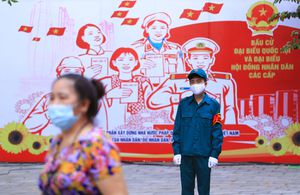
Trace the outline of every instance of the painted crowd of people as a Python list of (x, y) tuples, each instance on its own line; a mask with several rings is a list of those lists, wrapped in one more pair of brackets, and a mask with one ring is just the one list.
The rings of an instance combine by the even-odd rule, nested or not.
[[(99, 27), (93, 24), (86, 24), (79, 29), (76, 40), (77, 46), (86, 52), (77, 56), (69, 56), (62, 59), (56, 70), (56, 76), (58, 77), (67, 73), (73, 73), (101, 81), (105, 84), (107, 93), (99, 105), (99, 114), (101, 119), (94, 121), (106, 130), (115, 128), (126, 123), (129, 116), (137, 114), (142, 110), (168, 110), (170, 121), (174, 121), (179, 101), (183, 98), (191, 94), (186, 76), (190, 70), (198, 68), (204, 69), (208, 76), (208, 85), (206, 92), (221, 104), (221, 111), (222, 119), (225, 124), (237, 124), (238, 120), (236, 86), (236, 84), (230, 73), (212, 71), (216, 56), (220, 49), (218, 44), (212, 40), (204, 37), (198, 37), (188, 40), (182, 45), (168, 41), (170, 34), (171, 17), (167, 14), (163, 12), (147, 15), (143, 21), (142, 27), (144, 31), (143, 38), (131, 44), (130, 46), (117, 48), (113, 51), (108, 51), (103, 48), (103, 45), (106, 41), (106, 36)], [(43, 101), (39, 101), (33, 110), (24, 118), (23, 123), (33, 132), (42, 132), (49, 124), (49, 120), (46, 114), (46, 106), (49, 99), (49, 93), (42, 97)], [(36, 120), (37, 117), (41, 119), (43, 120)], [(121, 120), (116, 121), (116, 117)]]

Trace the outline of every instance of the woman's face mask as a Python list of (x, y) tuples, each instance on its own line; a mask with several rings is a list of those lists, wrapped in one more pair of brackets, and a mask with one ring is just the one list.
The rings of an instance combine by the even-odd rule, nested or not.
[(78, 116), (74, 115), (73, 108), (73, 106), (71, 105), (64, 105), (54, 104), (48, 106), (47, 116), (49, 117), (52, 123), (63, 131), (67, 131), (77, 122), (78, 118)]
[[(50, 102), (48, 106), (47, 115), (50, 120), (51, 120), (52, 124), (56, 126), (62, 130), (62, 131), (66, 131), (70, 129), (77, 121), (81, 113), (77, 111), (80, 107), (77, 103), (78, 100), (77, 95), (73, 89), (74, 83), (72, 80), (66, 79), (61, 79), (59, 80), (58, 80), (53, 84), (51, 97)], [(77, 105), (76, 107), (73, 105)]]

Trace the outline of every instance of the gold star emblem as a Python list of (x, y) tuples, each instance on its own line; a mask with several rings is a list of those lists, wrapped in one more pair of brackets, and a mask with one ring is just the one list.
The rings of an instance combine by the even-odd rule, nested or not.
[(129, 6), (129, 2), (127, 2), (126, 1), (125, 6)]
[(200, 42), (196, 44), (196, 48), (204, 48), (205, 46), (205, 44)]
[(27, 31), (27, 27), (24, 27), (23, 30), (26, 31)]
[(266, 16), (266, 13), (268, 11), (263, 8), (259, 10), (260, 14), (260, 16)]
[(54, 34), (57, 34), (58, 32), (57, 28), (56, 30), (55, 28), (53, 31)]
[(192, 17), (194, 13), (191, 11), (187, 13), (188, 18), (189, 17)]
[(132, 23), (132, 20), (131, 19), (127, 21), (128, 24)]
[(123, 13), (119, 12), (118, 11), (117, 16), (122, 16), (122, 14)]
[(209, 5), (209, 10), (212, 11), (215, 9), (215, 6), (211, 5), (210, 7)]

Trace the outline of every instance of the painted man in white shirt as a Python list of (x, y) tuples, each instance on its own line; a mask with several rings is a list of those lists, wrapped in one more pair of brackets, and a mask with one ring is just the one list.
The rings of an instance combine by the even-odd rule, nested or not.
[[(212, 40), (207, 38), (199, 37), (190, 40), (183, 44), (182, 49), (185, 54), (185, 61), (191, 69), (203, 69), (206, 73), (208, 77), (207, 84), (206, 93), (216, 99), (221, 105), (221, 113), (223, 124), (237, 124), (238, 120), (236, 82), (232, 77), (230, 73), (212, 71), (211, 68), (214, 64), (215, 60), (215, 55), (220, 51), (218, 44)], [(174, 121), (179, 101), (184, 97), (191, 95), (191, 91), (187, 90), (189, 85), (187, 77), (187, 72), (183, 74), (173, 74), (160, 85), (157, 88), (149, 97), (147, 102), (149, 109), (163, 109), (171, 107), (170, 114), (170, 119)]]

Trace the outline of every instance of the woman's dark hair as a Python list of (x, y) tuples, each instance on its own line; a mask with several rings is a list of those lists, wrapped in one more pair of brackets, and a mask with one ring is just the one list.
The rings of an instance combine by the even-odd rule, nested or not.
[(79, 102), (86, 99), (90, 101), (90, 104), (87, 113), (88, 118), (92, 121), (93, 119), (96, 115), (98, 111), (98, 100), (102, 98), (105, 94), (105, 88), (103, 84), (99, 81), (95, 80), (94, 79), (90, 80), (80, 75), (74, 74), (66, 74), (61, 76), (55, 81), (62, 79), (69, 79), (73, 81), (74, 81), (74, 88), (79, 98)]

